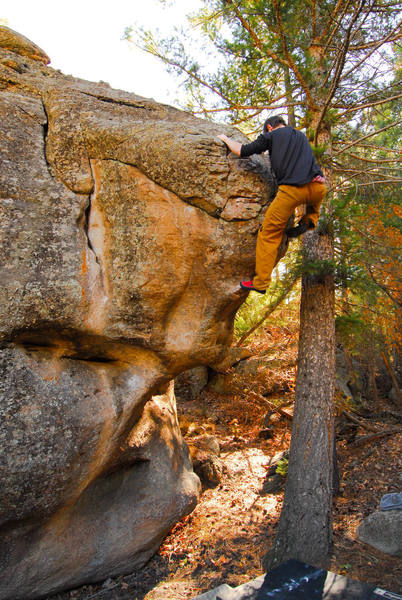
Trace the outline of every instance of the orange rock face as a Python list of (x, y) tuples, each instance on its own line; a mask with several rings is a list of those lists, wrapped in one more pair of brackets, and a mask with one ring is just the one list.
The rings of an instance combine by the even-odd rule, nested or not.
[[(40, 49), (8, 28), (0, 27), (0, 218), (1, 242), (0, 363), (1, 461), (0, 520), (1, 560), (0, 599), (27, 599), (131, 570), (147, 561), (173, 524), (196, 505), (199, 489), (177, 422), (172, 380), (178, 373), (198, 365), (211, 365), (224, 359), (231, 341), (234, 314), (246, 295), (237, 287), (240, 279), (252, 275), (256, 233), (273, 188), (269, 167), (264, 157), (242, 160), (226, 155), (226, 147), (215, 137), (218, 127), (181, 111), (110, 87), (67, 77), (46, 66), (47, 57)], [(243, 136), (227, 127), (228, 135)]]

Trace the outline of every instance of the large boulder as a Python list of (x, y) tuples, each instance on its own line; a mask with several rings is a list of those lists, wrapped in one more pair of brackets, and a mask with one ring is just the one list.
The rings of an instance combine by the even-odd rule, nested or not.
[[(0, 308), (0, 473), (0, 599), (26, 600), (135, 569), (147, 561), (172, 525), (196, 505), (200, 480), (193, 474), (187, 448), (178, 429), (172, 379), (184, 370), (223, 361), (231, 341), (234, 314), (247, 295), (238, 288), (239, 278), (252, 275), (256, 232), (273, 188), (269, 165), (264, 157), (236, 160), (216, 138), (217, 126), (178, 110), (107, 86), (67, 77), (47, 66), (47, 55), (27, 39), (4, 27), (0, 27), (0, 261), (2, 282)], [(226, 127), (227, 134), (243, 137)]]

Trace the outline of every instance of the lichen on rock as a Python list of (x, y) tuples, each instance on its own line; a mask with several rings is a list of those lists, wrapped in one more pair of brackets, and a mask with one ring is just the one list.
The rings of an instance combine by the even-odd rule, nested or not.
[[(200, 487), (178, 426), (172, 381), (177, 374), (199, 365), (210, 366), (224, 359), (230, 345), (234, 314), (245, 298), (237, 282), (253, 270), (256, 233), (273, 188), (266, 158), (239, 160), (227, 155), (224, 145), (216, 139), (217, 126), (171, 107), (101, 84), (76, 79), (49, 68), (47, 55), (21, 35), (0, 26), (0, 230), (1, 300), (0, 307), (1, 485), (0, 494), (0, 599), (26, 600), (141, 567), (156, 550), (167, 531), (196, 505)], [(228, 134), (242, 135), (227, 127)]]

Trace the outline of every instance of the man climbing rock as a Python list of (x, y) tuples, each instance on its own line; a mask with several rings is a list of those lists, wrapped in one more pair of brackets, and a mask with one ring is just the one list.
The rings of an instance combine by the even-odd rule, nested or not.
[(243, 289), (255, 291), (264, 294), (269, 284), (280, 244), (288, 221), (297, 206), (307, 204), (306, 213), (296, 226), (285, 231), (288, 237), (293, 238), (316, 226), (319, 216), (319, 209), (326, 192), (326, 187), (323, 174), (316, 162), (310, 144), (303, 133), (287, 125), (281, 116), (272, 116), (265, 121), (262, 134), (254, 141), (248, 144), (241, 144), (223, 134), (218, 136), (234, 154), (243, 158), (268, 151), (272, 169), (278, 182), (278, 191), (267, 211), (257, 238), (255, 277), (252, 281), (241, 281), (240, 285)]

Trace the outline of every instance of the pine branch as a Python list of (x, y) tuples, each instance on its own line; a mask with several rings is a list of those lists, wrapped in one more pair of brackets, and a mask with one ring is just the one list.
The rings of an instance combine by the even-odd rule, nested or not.
[(370, 4), (366, 10), (363, 7), (363, 14), (366, 13), (362, 20), (359, 24), (359, 27), (355, 29), (355, 30), (351, 37), (350, 42), (349, 48), (351, 48), (352, 44), (352, 40), (358, 36), (364, 25), (371, 14), (371, 10), (372, 11), (377, 0), (372, 0), (371, 5)]
[[(345, 177), (341, 183), (331, 189), (331, 191), (335, 191), (345, 189), (345, 183), (349, 181), (350, 185), (346, 187), (348, 188), (357, 187), (355, 186), (362, 187), (373, 186), (379, 184), (384, 184), (388, 183), (393, 184), (398, 184), (402, 182), (402, 178), (397, 178), (388, 176), (384, 174), (384, 178), (365, 182), (357, 182), (352, 180), (359, 175), (364, 174), (368, 171), (364, 170), (362, 171), (356, 171), (354, 175), (350, 177)], [(349, 172), (353, 172), (353, 170), (334, 169), (340, 172), (346, 173)], [(378, 178), (382, 175), (377, 172), (372, 174), (375, 174)]]
[(381, 4), (381, 6), (377, 7), (374, 10), (373, 8), (373, 12), (381, 12), (379, 13), (385, 12), (388, 16), (388, 9), (393, 8), (400, 10), (400, 2), (398, 1), (396, 2), (391, 2), (387, 4)]
[(317, 13), (316, 0), (311, 0), (312, 12), (312, 33), (313, 39), (316, 37), (317, 33)]
[(214, 108), (205, 108), (201, 111), (202, 110), (195, 111), (191, 114), (202, 114), (206, 113), (210, 114), (214, 114), (218, 113), (238, 110), (249, 111), (253, 110), (255, 111), (252, 115), (248, 115), (244, 120), (250, 119), (260, 113), (268, 107), (260, 107), (249, 105), (250, 106), (234, 105), (229, 105), (228, 107)]
[(307, 100), (311, 109), (317, 108), (316, 103), (305, 80), (302, 76), (289, 51), (286, 40), (281, 16), (279, 6), (276, 0), (271, 0), (275, 10), (277, 18), (277, 22), (279, 27), (279, 34), (284, 53), (287, 59), (287, 66), (294, 74), (306, 95)]
[(342, 49), (337, 58), (334, 65), (335, 71), (329, 92), (321, 110), (315, 129), (314, 143), (317, 144), (320, 127), (331, 101), (334, 96), (342, 75), (342, 72), (345, 64), (351, 36), (353, 28), (359, 17), (364, 6), (365, 0), (361, 0), (358, 7), (356, 9), (354, 14), (351, 19), (345, 34)]
[(260, 52), (268, 56), (273, 60), (282, 64), (289, 66), (288, 62), (269, 49), (264, 45), (259, 37), (248, 22), (241, 13), (238, 8), (236, 4), (231, 0), (226, 0), (228, 4), (231, 4), (237, 17), (243, 28), (247, 31), (254, 42), (255, 46), (260, 50)]
[(338, 20), (336, 18), (343, 4), (343, 0), (338, 0), (336, 5), (334, 9), (328, 18), (327, 24), (326, 26), (318, 38), (314, 41), (314, 45), (322, 45), (323, 41), (329, 32), (332, 23), (335, 23), (335, 27), (330, 34), (328, 39), (325, 45), (324, 54), (327, 52), (330, 43), (340, 26), (341, 20), (348, 8), (351, 2), (347, 2), (345, 6), (341, 15)]
[[(390, 42), (393, 35), (398, 28), (399, 30), (399, 25), (394, 29), (386, 36), (380, 40), (376, 40), (372, 50), (359, 60), (359, 62), (352, 67), (345, 73), (343, 75), (343, 80), (346, 80), (349, 75), (357, 69), (365, 62), (367, 61), (369, 57), (383, 45)], [(328, 69), (328, 73), (324, 81), (323, 86), (324, 88), (328, 82), (335, 63)], [(356, 92), (356, 86), (353, 87), (350, 93)], [(372, 77), (370, 77), (365, 83), (372, 81)], [(327, 45), (323, 52), (326, 53), (328, 49)], [(351, 50), (350, 45), (348, 50)], [(338, 53), (340, 50), (338, 47)]]

